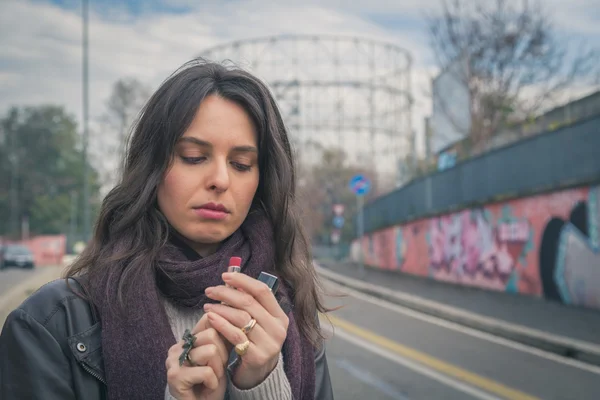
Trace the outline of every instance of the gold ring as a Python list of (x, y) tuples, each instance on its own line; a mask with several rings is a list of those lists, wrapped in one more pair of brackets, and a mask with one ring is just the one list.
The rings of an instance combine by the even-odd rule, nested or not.
[(240, 356), (244, 356), (248, 350), (248, 349), (250, 345), (250, 341), (248, 340), (244, 342), (236, 345), (235, 348), (235, 352)]
[(256, 320), (252, 318), (245, 326), (241, 328), (241, 329), (244, 334), (248, 334), (254, 327), (255, 326), (257, 321)]

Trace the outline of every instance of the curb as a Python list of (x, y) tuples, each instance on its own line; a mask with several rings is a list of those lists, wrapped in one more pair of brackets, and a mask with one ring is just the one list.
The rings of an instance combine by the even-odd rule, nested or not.
[(7, 316), (35, 291), (45, 284), (59, 277), (64, 267), (60, 266), (49, 266), (47, 267), (40, 267), (40, 271), (34, 275), (20, 282), (15, 286), (0, 297), (0, 329), (3, 326)]
[(387, 288), (356, 280), (328, 270), (314, 263), (317, 273), (330, 281), (361, 292), (420, 312), (431, 315), (475, 329), (551, 352), (565, 357), (600, 366), (600, 345), (595, 344), (549, 333), (509, 322), (487, 317), (416, 296), (400, 292), (396, 292)]

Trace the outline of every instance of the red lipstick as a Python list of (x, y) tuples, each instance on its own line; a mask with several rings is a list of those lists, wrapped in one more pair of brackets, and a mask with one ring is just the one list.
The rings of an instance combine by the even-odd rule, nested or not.
[[(232, 272), (237, 273), (241, 272), (241, 258), (239, 257), (231, 257), (229, 262), (229, 266), (228, 267), (227, 272)], [(228, 284), (225, 285), (228, 287), (233, 287)]]

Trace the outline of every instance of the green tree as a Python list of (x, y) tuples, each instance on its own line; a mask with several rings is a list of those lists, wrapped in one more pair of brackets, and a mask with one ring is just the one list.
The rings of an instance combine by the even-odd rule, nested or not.
[[(12, 108), (0, 121), (0, 181), (0, 219), (9, 222), (0, 224), (0, 234), (18, 237), (22, 220), (28, 218), (30, 234), (39, 234), (67, 232), (72, 212), (76, 219), (80, 221), (82, 208), (81, 200), (76, 204), (71, 203), (71, 193), (79, 193), (83, 182), (83, 159), (77, 127), (74, 117), (70, 115), (60, 106), (47, 105), (35, 107)], [(91, 172), (89, 177), (91, 184), (92, 201), (97, 203), (98, 199), (97, 173), (90, 167)]]

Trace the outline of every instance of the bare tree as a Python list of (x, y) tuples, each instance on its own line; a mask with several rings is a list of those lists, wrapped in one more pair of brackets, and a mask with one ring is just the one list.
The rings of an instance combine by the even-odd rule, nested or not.
[[(440, 68), (446, 71), (458, 62), (465, 61), (465, 68), (461, 68), (456, 78), (464, 82), (469, 94), (470, 110), (470, 125), (467, 132), (474, 150), (480, 150), (486, 142), (510, 121), (524, 120), (539, 113), (544, 108), (555, 104), (561, 94), (575, 85), (594, 80), (597, 85), (598, 71), (598, 52), (583, 45), (574, 46), (558, 34), (549, 15), (538, 2), (525, 0), (509, 1), (505, 0), (483, 1), (441, 0), (441, 11), (428, 16), (428, 29), (431, 46)], [(443, 99), (447, 102), (453, 99)]]
[[(101, 118), (101, 123), (105, 129), (112, 131), (113, 135), (103, 135), (105, 140), (102, 144), (104, 148), (103, 155), (114, 155), (115, 159), (112, 164), (119, 166), (123, 159), (129, 134), (145, 102), (150, 96), (151, 91), (149, 87), (134, 78), (124, 78), (117, 81), (113, 84), (112, 92), (106, 103), (106, 111)], [(110, 171), (106, 171), (106, 178), (109, 182), (114, 179), (115, 173), (114, 169), (109, 167)]]
[(336, 148), (321, 148), (320, 152), (321, 156), (320, 163), (313, 165), (301, 165), (298, 182), (298, 201), (303, 213), (303, 222), (309, 236), (317, 242), (330, 235), (332, 230), (332, 204), (342, 204), (346, 207), (344, 214), (346, 222), (342, 230), (342, 242), (348, 242), (354, 238), (356, 232), (353, 221), (356, 210), (356, 200), (348, 185), (352, 177), (360, 172), (374, 181), (374, 186), (371, 192), (366, 196), (366, 201), (373, 199), (378, 195), (377, 185), (381, 186), (383, 182), (375, 180), (376, 172), (370, 168), (352, 166), (347, 160), (347, 157), (343, 150)]

